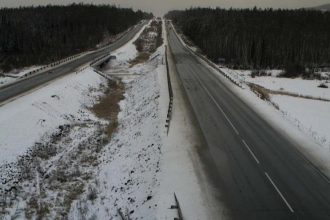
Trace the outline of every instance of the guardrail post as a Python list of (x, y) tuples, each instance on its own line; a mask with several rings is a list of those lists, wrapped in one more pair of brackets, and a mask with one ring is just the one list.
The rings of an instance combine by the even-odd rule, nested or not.
[(167, 117), (166, 123), (165, 127), (167, 128), (167, 135), (169, 132), (170, 124), (172, 116), (173, 102), (173, 91), (171, 81), (170, 75), (168, 62), (167, 55), (168, 55), (167, 51), (168, 49), (166, 45), (165, 46), (165, 61), (167, 76), (168, 85), (169, 95), (169, 103)]

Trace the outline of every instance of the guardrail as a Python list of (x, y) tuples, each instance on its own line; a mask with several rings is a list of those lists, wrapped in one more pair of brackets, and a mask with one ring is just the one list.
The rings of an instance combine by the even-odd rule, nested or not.
[(174, 192), (175, 205), (173, 205), (169, 208), (172, 209), (177, 209), (178, 214), (178, 218), (174, 218), (174, 220), (183, 220), (183, 216), (180, 204), (175, 193)]
[[(100, 48), (93, 51), (83, 52), (54, 62), (37, 69), (29, 72), (17, 78), (18, 79), (11, 83), (10, 83), (0, 86), (0, 89), (3, 89), (9, 87), (14, 84), (20, 82), (18, 81), (24, 80), (38, 73), (47, 72), (45, 71), (50, 71), (55, 67), (64, 63), (71, 61), (87, 54), (91, 52), (97, 52), (103, 50), (105, 50), (112, 46), (112, 43)], [(117, 41), (122, 38), (129, 32), (133, 30), (136, 26), (141, 25), (143, 25), (145, 21), (143, 21), (145, 20), (141, 21), (134, 27), (131, 27), (128, 29), (117, 39), (115, 40)]]
[(106, 54), (93, 60), (90, 64), (91, 67), (95, 66), (100, 65), (106, 61), (108, 59), (110, 59), (111, 54)]
[(191, 49), (181, 38), (177, 32), (174, 26), (171, 21), (171, 25), (174, 32), (180, 41), (191, 54), (198, 57), (204, 61), (219, 72), (228, 79), (236, 85), (240, 87), (240, 88), (244, 88), (243, 86), (243, 82), (244, 82), (238, 75), (234, 76), (229, 73), (222, 71), (219, 67), (219, 66), (214, 63), (204, 56)]
[(74, 55), (63, 59), (52, 63), (35, 70), (29, 72), (25, 74), (18, 78), (20, 79), (25, 78), (34, 74), (42, 71), (48, 68), (54, 67), (61, 64), (72, 60), (84, 54), (82, 53), (80, 54)]
[(168, 49), (166, 45), (165, 48), (165, 59), (167, 75), (168, 88), (169, 94), (169, 102), (167, 116), (165, 127), (167, 128), (167, 135), (169, 132), (169, 130), (172, 117), (173, 103), (173, 98), (174, 98), (172, 85), (171, 82), (170, 74), (169, 69), (167, 54)]

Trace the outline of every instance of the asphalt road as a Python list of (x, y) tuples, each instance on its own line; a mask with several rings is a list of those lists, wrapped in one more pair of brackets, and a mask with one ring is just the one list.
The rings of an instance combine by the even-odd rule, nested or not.
[(221, 200), (227, 205), (225, 216), (231, 219), (251, 219), (255, 220), (264, 219), (274, 219), (278, 220), (285, 219), (306, 219), (310, 220), (319, 219), (330, 219), (330, 184), (328, 179), (299, 152), (294, 144), (264, 120), (250, 107), (237, 96), (207, 68), (185, 49), (172, 30), (168, 30), (169, 35), (168, 39), (176, 64), (177, 71), (204, 136), (207, 144), (201, 153), (201, 157), (208, 158), (205, 162), (205, 166), (215, 185), (221, 192)]
[(146, 23), (138, 25), (122, 37), (115, 42), (109, 47), (103, 50), (98, 51), (84, 56), (68, 63), (52, 69), (52, 73), (47, 73), (50, 71), (33, 76), (4, 88), (0, 88), (0, 103), (15, 97), (22, 94), (43, 84), (66, 74), (71, 73), (76, 69), (81, 66), (93, 60), (106, 54), (123, 46), (136, 35), (139, 31)]

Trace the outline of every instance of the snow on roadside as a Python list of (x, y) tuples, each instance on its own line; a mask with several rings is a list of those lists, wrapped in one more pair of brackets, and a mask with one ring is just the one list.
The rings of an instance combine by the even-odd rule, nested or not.
[[(120, 103), (122, 111), (119, 116), (117, 132), (112, 136), (110, 144), (106, 145), (103, 128), (106, 121), (96, 118), (89, 108), (96, 103), (105, 90), (107, 81), (89, 68), (78, 74), (71, 74), (29, 94), (4, 105), (0, 109), (0, 132), (1, 143), (6, 145), (0, 146), (7, 154), (0, 158), (2, 165), (0, 191), (5, 192), (5, 199), (1, 198), (0, 203), (4, 203), (5, 216), (13, 216), (33, 218), (46, 216), (51, 219), (57, 219), (61, 216), (77, 219), (89, 217), (103, 219), (128, 212), (129, 216), (155, 216), (158, 200), (154, 199), (159, 185), (158, 176), (160, 172), (161, 143), (161, 134), (164, 130), (160, 115), (159, 103), (161, 99), (158, 81), (158, 74), (164, 74), (165, 68), (163, 63), (164, 47), (159, 48), (155, 54), (160, 54), (157, 58), (130, 68), (128, 61), (136, 55), (136, 51), (130, 43), (116, 52), (119, 56), (119, 62), (126, 63), (127, 71), (134, 73), (135, 79), (126, 80), (126, 99)], [(13, 133), (17, 128), (18, 138)], [(16, 201), (13, 205), (11, 198)]]
[(0, 107), (0, 148), (1, 152), (0, 159), (0, 165), (7, 162), (13, 162), (19, 156), (23, 154), (37, 141), (46, 133), (50, 134), (56, 130), (59, 125), (87, 120), (96, 117), (84, 107), (91, 106), (95, 100), (101, 93), (98, 89), (101, 85), (106, 83), (105, 79), (94, 73), (92, 69), (87, 69), (79, 74), (72, 74), (67, 76), (15, 100)]
[(13, 70), (8, 73), (2, 73), (3, 76), (0, 75), (0, 88), (3, 85), (11, 83), (17, 80), (18, 78), (31, 71), (41, 68), (43, 66), (33, 66), (25, 68), (18, 70)]
[[(285, 121), (289, 123), (291, 128), (289, 132), (294, 137), (303, 145), (307, 148), (307, 151), (318, 151), (318, 153), (312, 153), (318, 155), (317, 158), (327, 164), (330, 163), (330, 158), (324, 158), (324, 155), (330, 154), (330, 119), (329, 115), (330, 109), (330, 102), (318, 99), (330, 100), (330, 88), (319, 88), (318, 86), (322, 83), (330, 86), (329, 81), (313, 79), (315, 80), (307, 80), (300, 78), (284, 78), (276, 77), (282, 72), (279, 70), (270, 70), (266, 71), (267, 76), (251, 77), (251, 70), (232, 70), (225, 68), (232, 74), (238, 74), (245, 78), (245, 82), (255, 84), (275, 92), (269, 94), (271, 102), (275, 105), (277, 109), (272, 108), (272, 111), (266, 110), (267, 115), (266, 118), (272, 118), (275, 113), (281, 116), (281, 121)], [(309, 138), (309, 147), (306, 143), (302, 142), (297, 137), (303, 135)], [(287, 123), (271, 122), (274, 124), (281, 125), (282, 129), (287, 130)], [(245, 92), (246, 94), (251, 93), (247, 85)], [(250, 94), (248, 99), (245, 95), (244, 99), (253, 100)], [(260, 102), (257, 106), (264, 110)], [(258, 98), (255, 94), (253, 98)], [(276, 94), (276, 92), (280, 92), (281, 94)], [(300, 135), (295, 134), (298, 131)], [(328, 168), (328, 173), (330, 173), (330, 169)], [(263, 104), (270, 104), (266, 102)]]
[(316, 100), (305, 99), (288, 96), (280, 95), (272, 95), (271, 98), (272, 102), (276, 104), (279, 108), (284, 117), (292, 123), (296, 125), (299, 130), (313, 138), (317, 143), (326, 148), (330, 151), (330, 132), (329, 134), (330, 126), (330, 120), (329, 116), (330, 110), (330, 103), (322, 101)]
[[(208, 65), (204, 60), (197, 58), (203, 63), (216, 75), (234, 92), (238, 95), (267, 121), (275, 127), (280, 132), (294, 142), (299, 150), (315, 163), (316, 166), (330, 178), (330, 133), (329, 135), (330, 125), (329, 108), (330, 102), (322, 103), (320, 101), (308, 100), (298, 97), (295, 98), (277, 95), (270, 95), (272, 102), (279, 107), (279, 111), (275, 109), (273, 104), (262, 100), (246, 86), (241, 89), (231, 83), (217, 70)], [(272, 89), (307, 96), (311, 96), (315, 98), (324, 98), (328, 99), (329, 95), (329, 89), (317, 88), (322, 82), (329, 86), (329, 80), (325, 81), (309, 80), (305, 80), (298, 78), (294, 79), (280, 78), (275, 78), (283, 71), (279, 70), (272, 70), (266, 71), (268, 77), (261, 77), (251, 78), (251, 70), (233, 70), (226, 68), (220, 68), (228, 74), (235, 78), (243, 79), (242, 81), (255, 83), (268, 89)], [(325, 78), (329, 78), (329, 72), (320, 72), (319, 74)]]
[[(261, 77), (257, 77), (253, 78), (249, 77), (246, 78), (246, 81), (252, 83), (257, 84), (271, 90), (278, 91), (283, 91), (305, 96), (310, 96), (316, 98), (330, 99), (330, 89), (321, 88), (317, 87), (324, 81), (320, 80), (305, 80), (301, 78), (282, 78), (274, 77), (265, 76)], [(330, 87), (330, 83), (326, 83), (329, 87)]]
[(129, 68), (126, 65), (126, 71), (133, 73), (138, 72), (134, 79), (126, 80), (126, 88), (125, 99), (120, 103), (121, 109), (118, 121), (119, 126), (117, 131), (112, 138), (110, 143), (105, 148), (102, 158), (102, 165), (99, 167), (96, 179), (99, 184), (97, 188), (98, 196), (93, 202), (88, 202), (87, 195), (80, 200), (76, 202), (71, 214), (71, 219), (78, 219), (80, 215), (81, 204), (85, 205), (87, 212), (86, 217), (94, 217), (97, 219), (120, 218), (120, 213), (133, 219), (138, 218), (156, 219), (156, 210), (158, 205), (155, 199), (159, 185), (160, 163), (160, 159), (162, 155), (162, 139), (161, 134), (164, 132), (163, 121), (161, 121), (159, 105), (161, 97), (158, 82), (158, 78), (160, 74), (164, 74), (165, 67), (162, 63), (163, 55), (163, 46), (156, 53), (162, 54), (157, 59)]
[[(269, 71), (272, 76), (251, 77), (250, 72), (252, 71), (235, 71), (245, 75), (245, 82), (256, 84), (270, 90), (284, 93), (288, 92), (288, 95), (279, 95), (270, 93), (270, 99), (278, 108), (279, 112), (283, 118), (295, 126), (297, 130), (308, 136), (318, 144), (330, 150), (330, 133), (328, 132), (330, 129), (330, 119), (329, 115), (330, 109), (330, 102), (322, 101), (316, 99), (325, 99), (330, 100), (330, 89), (326, 88), (320, 88), (318, 87), (322, 82), (330, 86), (330, 84), (323, 81), (325, 80), (307, 80), (300, 78), (282, 78), (276, 77), (279, 71)], [(316, 100), (301, 98), (303, 97), (295, 97), (295, 95), (313, 98)]]
[[(260, 115), (267, 121), (275, 127), (276, 129), (295, 143), (297, 148), (312, 161), (313, 161), (316, 166), (327, 175), (330, 176), (330, 154), (329, 147), (321, 143), (313, 137), (321, 137), (321, 141), (325, 135), (316, 135), (309, 132), (311, 130), (306, 125), (301, 123), (301, 118), (313, 118), (313, 116), (303, 113), (304, 115), (298, 119), (292, 117), (292, 115), (287, 112), (279, 111), (275, 109), (273, 105), (258, 98), (255, 93), (248, 89), (241, 89), (231, 83), (222, 75), (217, 71), (210, 67), (211, 70), (234, 92), (239, 96)], [(329, 131), (329, 117), (322, 117), (322, 121), (324, 122), (322, 126), (318, 125), (323, 130), (325, 127)], [(313, 115), (317, 115), (317, 109), (313, 107), (314, 111)], [(304, 108), (308, 107), (312, 102), (309, 104), (304, 106)], [(293, 105), (290, 107), (295, 108), (295, 106)], [(302, 98), (299, 98), (301, 102)]]

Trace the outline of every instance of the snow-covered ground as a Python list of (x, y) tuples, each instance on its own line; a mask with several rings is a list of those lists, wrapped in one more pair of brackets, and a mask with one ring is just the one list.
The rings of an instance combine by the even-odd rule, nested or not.
[[(19, 218), (34, 218), (38, 217), (57, 218), (68, 215), (71, 209), (71, 202), (77, 199), (84, 192), (89, 198), (96, 181), (95, 177), (98, 173), (95, 167), (106, 162), (98, 158), (108, 141), (105, 135), (104, 131), (108, 124), (113, 122), (98, 118), (91, 110), (92, 106), (100, 101), (109, 84), (107, 79), (99, 75), (91, 68), (84, 68), (77, 74), (73, 73), (55, 81), (1, 106), (0, 111), (0, 148), (1, 152), (0, 161), (1, 168), (0, 173), (0, 217), (9, 218), (15, 216)], [(125, 53), (124, 59), (135, 55), (132, 44), (122, 48)], [(110, 172), (109, 179), (116, 179), (119, 174)], [(120, 148), (115, 141), (111, 146), (113, 151)], [(112, 169), (122, 169), (114, 164)], [(111, 154), (107, 158), (113, 159)]]
[(40, 89), (4, 105), (0, 107), (0, 147), (1, 151), (0, 158), (0, 164), (7, 162), (11, 162), (15, 160), (17, 156), (24, 154), (28, 149), (44, 135), (48, 133), (50, 134), (56, 130), (59, 125), (88, 120), (96, 117), (83, 108), (92, 105), (101, 93), (95, 90), (107, 81), (95, 73), (92, 69), (87, 69), (79, 74), (72, 74), (64, 78), (58, 80)]
[[(73, 73), (31, 92), (0, 107), (0, 148), (1, 152), (0, 163), (0, 217), (7, 219), (14, 217), (21, 219), (30, 218), (60, 219), (64, 218), (75, 219), (121, 219), (125, 218), (136, 219), (169, 219), (178, 217), (177, 210), (169, 207), (176, 205), (173, 193), (176, 193), (185, 216), (190, 219), (214, 218), (214, 213), (221, 213), (220, 207), (214, 200), (214, 190), (204, 175), (196, 148), (201, 142), (197, 135), (187, 106), (179, 95), (174, 101), (178, 107), (174, 111), (172, 126), (168, 137), (165, 126), (169, 99), (168, 94), (165, 60), (165, 46), (159, 47), (149, 60), (138, 63), (132, 66), (130, 62), (139, 54), (133, 43), (142, 31), (127, 44), (113, 53), (117, 57), (109, 63), (102, 74), (90, 68), (84, 68), (77, 74)], [(103, 98), (115, 91), (116, 86), (108, 82), (109, 75), (125, 87), (124, 99), (120, 103), (120, 112), (116, 121), (96, 117), (92, 107), (102, 102)], [(110, 137), (106, 135), (107, 126), (118, 122), (118, 125)], [(175, 87), (178, 92), (181, 88), (177, 82)], [(149, 37), (154, 38), (153, 32)]]
[[(85, 185), (71, 182), (72, 178), (76, 177), (75, 181), (81, 182), (83, 177), (91, 175), (92, 171), (88, 166), (79, 168), (76, 161), (83, 155), (92, 154), (87, 149), (83, 152), (79, 146), (85, 145), (94, 146), (99, 146), (95, 141), (102, 137), (101, 129), (107, 122), (97, 118), (88, 108), (97, 102), (107, 84), (106, 80), (97, 74), (91, 69), (87, 69), (80, 73), (69, 75), (0, 107), (0, 145), (1, 153), (0, 160), (1, 174), (0, 193), (1, 213), (8, 217), (13, 216), (20, 218), (37, 216), (35, 212), (46, 212), (38, 216), (47, 214), (55, 218), (61, 213), (55, 213), (50, 204), (68, 209), (69, 205), (60, 205), (67, 196), (66, 192), (75, 185), (78, 189)], [(74, 172), (83, 174), (81, 176), (73, 176)]]
[(0, 107), (0, 148), (1, 152), (0, 163), (1, 168), (0, 199), (0, 214), (6, 218), (15, 217), (24, 219), (42, 217), (49, 219), (56, 219), (67, 216), (71, 219), (120, 219), (120, 215), (128, 215), (132, 218), (140, 218), (155, 219), (159, 202), (158, 192), (160, 183), (162, 150), (165, 131), (165, 121), (164, 116), (167, 110), (162, 107), (167, 102), (166, 97), (160, 94), (160, 75), (165, 75), (164, 46), (160, 47), (151, 57), (156, 58), (131, 67), (129, 61), (135, 58), (137, 52), (133, 44), (135, 37), (131, 42), (113, 53), (118, 58), (110, 63), (114, 67), (120, 67), (117, 72), (124, 72), (121, 77), (125, 87), (125, 99), (119, 103), (121, 111), (118, 117), (118, 126), (110, 140), (105, 135), (104, 130), (108, 124), (114, 122), (97, 118), (91, 110), (93, 105), (99, 103), (108, 87), (108, 80), (98, 74), (93, 69), (88, 68), (77, 74), (70, 74), (26, 95)]
[[(330, 99), (330, 88), (317, 88), (322, 83), (326, 83), (329, 87), (329, 83), (324, 80), (306, 80), (299, 78), (292, 79), (286, 78), (280, 78), (276, 77), (280, 72), (279, 70), (269, 71), (271, 76), (266, 76), (251, 78), (251, 71), (227, 70), (229, 73), (234, 72), (244, 77), (246, 83), (252, 83), (263, 87), (269, 90), (270, 102), (262, 100), (245, 85), (245, 89), (241, 89), (230, 83), (216, 70), (212, 69), (214, 73), (220, 77), (236, 93), (276, 128), (295, 142), (302, 152), (317, 165), (320, 170), (330, 176), (330, 119), (329, 115), (330, 109), (330, 102), (317, 99)], [(305, 98), (298, 96), (306, 96)], [(281, 94), (276, 93), (281, 91)]]
[[(121, 109), (118, 122), (119, 124), (118, 132), (112, 137), (110, 144), (106, 146), (105, 150), (101, 159), (103, 162), (99, 168), (97, 176), (94, 178), (99, 182), (98, 191), (99, 197), (92, 202), (88, 202), (87, 197), (82, 196), (81, 200), (77, 201), (71, 214), (72, 218), (77, 217), (82, 213), (79, 210), (82, 203), (87, 205), (87, 216), (91, 217), (93, 216), (97, 219), (107, 219), (113, 217), (120, 220), (120, 212), (124, 215), (128, 215), (132, 218), (137, 218), (156, 219), (155, 212), (158, 204), (155, 198), (159, 185), (159, 176), (161, 172), (160, 161), (162, 154), (162, 134), (165, 130), (163, 123), (160, 119), (161, 108), (159, 110), (160, 94), (158, 78), (160, 74), (164, 74), (165, 67), (162, 65), (163, 48), (157, 52), (162, 53), (158, 59), (130, 68), (126, 65), (126, 74), (130, 74), (139, 73), (133, 78), (129, 78), (125, 77), (126, 86), (125, 99), (120, 103)], [(125, 62), (122, 58), (118, 62)], [(118, 53), (126, 53), (122, 51)]]
[(279, 108), (284, 117), (291, 122), (297, 126), (297, 128), (307, 135), (311, 137), (319, 144), (324, 147), (328, 149), (330, 155), (330, 132), (330, 102), (315, 100), (306, 99), (289, 96), (281, 95), (272, 95), (271, 99)]
[(271, 90), (287, 92), (299, 95), (306, 96), (310, 96), (316, 98), (330, 99), (330, 89), (320, 88), (318, 87), (322, 82), (330, 87), (330, 81), (322, 80), (308, 80), (300, 78), (288, 78), (276, 77), (278, 71), (273, 71), (273, 76), (264, 76), (251, 78), (250, 71), (243, 71), (235, 70), (236, 72), (244, 74), (246, 82), (251, 83), (257, 84)]
[(330, 119), (329, 115), (330, 109), (330, 97), (330, 88), (321, 88), (317, 87), (322, 83), (330, 87), (330, 81), (324, 80), (308, 80), (300, 78), (286, 78), (276, 77), (280, 71), (270, 71), (271, 76), (251, 77), (250, 71), (244, 71), (234, 70), (240, 74), (243, 74), (247, 83), (252, 83), (263, 87), (269, 90), (270, 101), (277, 107), (279, 112), (283, 117), (286, 120), (295, 125), (297, 129), (314, 140), (319, 145), (330, 150)]

